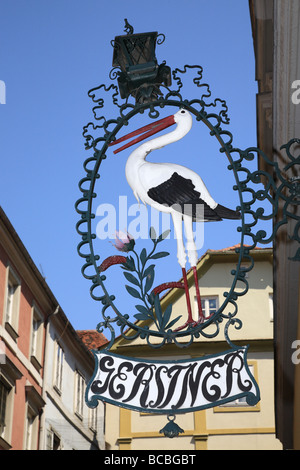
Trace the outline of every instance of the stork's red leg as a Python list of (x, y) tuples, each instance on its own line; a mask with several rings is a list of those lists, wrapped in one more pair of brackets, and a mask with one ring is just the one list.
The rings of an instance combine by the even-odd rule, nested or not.
[(191, 306), (189, 293), (189, 289), (187, 279), (186, 272), (185, 268), (182, 268), (183, 278), (184, 282), (184, 286), (186, 295), (187, 306), (188, 312), (188, 318), (187, 322), (190, 323), (192, 323), (193, 322)]
[(198, 307), (199, 323), (201, 323), (204, 321), (204, 317), (202, 309), (200, 292), (199, 287), (197, 272), (197, 268), (194, 266), (193, 268), (194, 278), (196, 293)]
[(174, 330), (175, 331), (179, 331), (185, 328), (190, 325), (195, 325), (196, 323), (193, 319), (192, 315), (191, 302), (190, 303), (189, 289), (188, 285), (186, 272), (185, 268), (182, 268), (183, 277), (185, 293), (186, 295), (187, 308), (188, 312), (188, 317), (186, 323), (180, 327)]

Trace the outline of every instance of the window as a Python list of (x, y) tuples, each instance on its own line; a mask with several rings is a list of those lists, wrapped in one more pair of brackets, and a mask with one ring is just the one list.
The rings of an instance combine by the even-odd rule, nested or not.
[(207, 318), (214, 314), (217, 311), (218, 307), (218, 297), (216, 296), (204, 296), (201, 298), (201, 302), (203, 314), (205, 318)]
[(26, 430), (26, 436), (25, 449), (28, 450), (35, 450), (35, 448), (34, 443), (35, 445), (34, 439), (36, 432), (36, 422), (37, 418), (33, 411), (29, 406), (27, 411)]
[(43, 333), (43, 320), (41, 315), (39, 311), (36, 306), (32, 306), (32, 322), (31, 345), (31, 361), (38, 371), (41, 369), (42, 355)]
[[(260, 411), (260, 405), (259, 401), (255, 406), (249, 406), (246, 400), (246, 397), (241, 397), (239, 398), (231, 401), (227, 403), (222, 404), (215, 408), (214, 409), (215, 412), (230, 412), (251, 411), (249, 412), (256, 411)], [(249, 362), (248, 364), (250, 372), (256, 380), (257, 382), (257, 364), (254, 360), (251, 365)]]
[(7, 277), (5, 305), (5, 316), (4, 314), (5, 322), (5, 326), (7, 330), (14, 339), (15, 341), (18, 337), (18, 329), (19, 311), (20, 297), (21, 283), (19, 279), (10, 266), (8, 266), (7, 271)]
[(6, 348), (5, 344), (1, 339), (0, 341), (0, 365), (6, 363)]
[(219, 406), (226, 407), (231, 407), (235, 406), (239, 407), (244, 406), (246, 407), (249, 406), (246, 401), (246, 397), (241, 397)]
[(58, 393), (61, 393), (62, 389), (63, 366), (64, 358), (64, 352), (62, 348), (58, 342), (56, 342), (55, 367), (54, 387)]
[(244, 273), (244, 278), (247, 279), (249, 278), (249, 271), (251, 268), (249, 265), (245, 264), (241, 264), (240, 266), (240, 270), (243, 275)]
[(7, 286), (7, 295), (6, 314), (6, 321), (10, 323), (12, 323), (13, 315), (13, 311), (14, 295), (18, 286), (14, 285), (9, 279)]
[(0, 435), (4, 430), (6, 423), (6, 418), (7, 402), (8, 396), (10, 389), (7, 384), (6, 384), (2, 381), (0, 381)]
[(12, 424), (13, 403), (14, 391), (14, 386), (11, 381), (9, 376), (0, 375), (0, 433), (1, 447), (5, 449), (5, 445), (9, 445), (11, 440)]
[(22, 378), (22, 374), (20, 370), (14, 365), (10, 359), (6, 356), (5, 362), (1, 364), (0, 371), (0, 436), (1, 448), (6, 449), (12, 448), (11, 447), (12, 425), (13, 421), (14, 402), (14, 398), (16, 387), (16, 382)]
[(77, 371), (76, 370), (75, 377), (75, 412), (81, 419), (83, 416), (83, 409), (84, 399), (85, 381), (84, 377)]
[(24, 443), (24, 448), (27, 450), (37, 450), (38, 444), (39, 418), (42, 410), (45, 405), (45, 401), (43, 399), (41, 395), (35, 388), (33, 384), (31, 384), (27, 381), (25, 387), (26, 401), (27, 407), (27, 412), (25, 424)]
[(90, 408), (89, 411), (89, 426), (92, 431), (95, 432), (97, 431), (97, 408)]
[(274, 320), (274, 314), (273, 297), (273, 293), (270, 293), (269, 296), (269, 305), (270, 321), (273, 322)]
[(61, 440), (60, 436), (54, 431), (55, 430), (49, 429), (47, 435), (47, 450), (60, 450), (62, 449)]
[(53, 434), (53, 439), (52, 450), (61, 450), (61, 441), (58, 435), (54, 433)]

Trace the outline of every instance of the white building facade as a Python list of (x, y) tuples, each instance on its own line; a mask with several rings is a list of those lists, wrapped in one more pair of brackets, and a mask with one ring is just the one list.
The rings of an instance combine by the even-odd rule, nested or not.
[(50, 317), (47, 329), (43, 398), (46, 403), (42, 420), (40, 438), (40, 450), (101, 450), (105, 449), (104, 432), (104, 409), (101, 405), (94, 409), (89, 409), (85, 403), (85, 391), (87, 383), (92, 374), (94, 366), (94, 359), (91, 353), (82, 342), (59, 307), (57, 312)]

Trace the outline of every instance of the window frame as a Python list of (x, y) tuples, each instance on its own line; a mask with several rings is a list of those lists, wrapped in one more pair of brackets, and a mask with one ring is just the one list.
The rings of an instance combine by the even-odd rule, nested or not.
[(64, 359), (65, 355), (64, 350), (59, 341), (57, 340), (55, 341), (54, 362), (54, 368), (53, 387), (60, 396), (62, 393), (63, 383), (63, 375)]
[[(205, 319), (207, 319), (213, 314), (218, 311), (219, 305), (219, 296), (217, 295), (201, 295), (201, 302), (203, 314)], [(214, 309), (215, 311), (211, 314), (210, 315), (209, 304), (209, 300), (216, 300), (216, 308)], [(194, 300), (196, 308), (198, 309), (197, 297), (196, 299), (196, 296)], [(206, 307), (206, 303), (208, 304), (208, 308)], [(204, 305), (203, 307), (203, 303), (204, 301)]]
[(273, 292), (269, 292), (268, 299), (269, 308), (270, 322), (274, 323), (274, 307), (273, 296)]
[[(213, 408), (214, 412), (218, 413), (239, 412), (260, 412), (260, 402), (253, 406), (247, 404), (247, 402), (242, 398), (240, 399), (236, 399)], [(247, 362), (251, 373), (255, 379), (258, 384), (258, 366), (257, 361), (251, 360)]]
[(38, 425), (38, 415), (35, 409), (28, 403), (27, 406), (26, 418), (25, 423), (26, 428), (25, 431), (25, 441), (24, 446), (25, 450), (37, 450), (37, 444), (38, 430), (39, 426)]
[[(3, 323), (5, 328), (13, 339), (16, 341), (19, 336), (18, 334), (19, 316), (20, 307), (21, 287), (21, 281), (19, 277), (13, 269), (9, 263), (6, 270), (6, 284), (4, 300)], [(10, 284), (14, 290), (12, 294), (9, 294), (9, 288)], [(8, 304), (10, 298), (10, 306), (8, 312)]]
[(82, 421), (83, 417), (84, 409), (84, 404), (85, 402), (84, 397), (85, 387), (86, 383), (84, 375), (77, 369), (75, 371), (75, 383), (74, 404), (74, 411), (77, 417), (78, 416)]
[[(46, 444), (47, 450), (62, 450), (62, 442), (60, 434), (58, 434), (52, 427), (47, 430), (47, 434), (46, 439), (47, 437), (47, 442)], [(58, 448), (54, 449), (54, 443), (55, 441), (59, 443)]]
[[(44, 327), (43, 329), (44, 321), (43, 317), (35, 302), (32, 306), (31, 321), (31, 330), (30, 353), (30, 359), (35, 368), (40, 372), (42, 365), (43, 341), (43, 337)], [(37, 328), (34, 327), (37, 325)]]
[[(10, 393), (12, 388), (10, 384), (2, 377), (0, 377), (0, 436), (3, 434), (7, 425), (7, 413), (9, 397), (9, 393)], [(3, 401), (5, 402), (3, 404), (2, 402), (2, 397), (4, 397)], [(3, 405), (3, 410), (2, 408)]]
[(98, 412), (97, 414), (98, 407), (94, 407), (96, 408), (89, 408), (89, 427), (92, 432), (96, 433), (97, 431)]
[(7, 356), (4, 364), (0, 367), (0, 380), (7, 389), (8, 393), (6, 397), (5, 410), (5, 425), (0, 427), (0, 443), (2, 448), (9, 449), (11, 448), (11, 440), (13, 419), (14, 403), (14, 397), (15, 393), (16, 381), (20, 379), (23, 375), (15, 366)]

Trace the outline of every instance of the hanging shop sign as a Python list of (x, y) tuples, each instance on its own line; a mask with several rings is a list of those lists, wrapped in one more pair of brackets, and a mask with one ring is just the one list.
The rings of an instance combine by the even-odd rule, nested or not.
[(97, 403), (98, 399), (119, 406), (135, 410), (169, 414), (181, 412), (189, 412), (203, 409), (211, 405), (215, 406), (245, 397), (248, 404), (253, 405), (259, 401), (259, 391), (256, 383), (247, 366), (246, 348), (228, 350), (218, 355), (206, 356), (200, 359), (191, 359), (172, 361), (158, 361), (141, 359), (125, 358), (107, 351), (95, 353), (96, 363), (95, 373), (88, 388), (87, 399), (89, 404)]
[[(248, 292), (247, 274), (255, 264), (250, 252), (259, 244), (270, 244), (279, 228), (291, 218), (296, 219), (294, 207), (299, 205), (300, 193), (300, 181), (293, 175), (300, 159), (293, 156), (294, 145), (300, 142), (296, 137), (284, 146), (288, 162), (283, 171), (259, 149), (254, 147), (242, 150), (233, 145), (233, 136), (227, 127), (229, 123), (227, 103), (219, 98), (213, 99), (209, 85), (202, 82), (203, 68), (198, 65), (188, 65), (172, 70), (164, 63), (158, 65), (155, 48), (164, 42), (164, 36), (155, 32), (136, 34), (125, 19), (125, 35), (117, 36), (113, 42), (113, 68), (110, 74), (112, 83), (108, 86), (102, 84), (87, 93), (93, 101), (94, 120), (84, 127), (85, 145), (90, 154), (84, 164), (85, 175), (79, 182), (81, 196), (76, 203), (76, 209), (80, 217), (76, 227), (81, 240), (78, 246), (78, 254), (84, 261), (81, 274), (91, 283), (90, 296), (100, 305), (102, 318), (96, 330), (109, 332), (111, 337), (102, 351), (95, 351), (95, 370), (86, 390), (86, 401), (89, 407), (96, 407), (99, 399), (121, 407), (147, 412), (166, 414), (169, 422), (162, 431), (167, 437), (174, 437), (183, 431), (174, 422), (176, 414), (217, 406), (243, 397), (249, 405), (255, 405), (260, 399), (259, 388), (249, 369), (247, 358), (248, 346), (236, 345), (230, 338), (231, 328), (242, 329), (242, 322), (238, 315), (238, 299)], [(153, 248), (138, 250), (136, 240), (127, 233), (119, 233), (114, 247), (120, 252), (102, 258), (97, 252), (94, 223), (95, 213), (96, 186), (101, 185), (100, 168), (106, 158), (133, 146), (126, 164), (125, 174), (128, 184), (137, 200), (172, 217), (177, 243), (177, 257), (182, 273), (181, 281), (170, 280), (157, 286), (155, 280), (156, 261), (171, 255), (162, 247), (169, 231), (157, 235), (153, 226), (148, 234)], [(233, 285), (224, 293), (223, 303), (209, 316), (204, 316), (196, 268), (198, 254), (192, 227), (192, 223), (211, 221), (222, 223), (223, 218), (239, 222), (240, 244), (236, 249), (237, 261), (231, 272)], [(181, 165), (173, 163), (150, 163), (145, 159), (151, 152), (177, 142), (186, 136), (192, 126), (204, 126), (212, 139), (216, 139), (220, 152), (228, 161), (227, 167), (234, 179), (233, 189), (240, 199), (237, 207), (226, 207), (212, 198), (199, 174)], [(111, 352), (117, 334), (126, 341), (140, 340), (147, 346), (151, 358), (151, 348), (160, 349), (171, 343), (188, 354), (188, 349), (194, 342), (218, 337), (221, 323), (229, 349), (224, 352), (191, 359), (169, 361), (127, 357)], [(127, 295), (137, 301), (132, 315), (122, 313), (107, 285), (111, 266), (117, 266), (123, 271)], [(162, 306), (160, 295), (169, 288), (182, 289), (186, 302), (186, 310), (177, 316), (172, 315), (172, 305)], [(197, 314), (193, 316), (186, 270), (187, 259), (190, 264), (195, 286)], [(281, 206), (282, 216), (269, 236), (264, 230), (255, 230), (259, 221), (273, 220)], [(99, 115), (105, 103), (103, 95), (110, 96), (118, 115), (109, 119)], [(196, 96), (189, 100), (184, 97), (184, 76), (192, 73)], [(258, 158), (263, 159), (272, 172), (252, 171), (246, 165)], [(140, 115), (148, 116), (150, 123), (133, 130), (131, 124)], [(300, 222), (297, 218), (292, 238), (300, 242), (299, 232)], [(269, 203), (269, 212), (256, 205), (260, 200)], [(182, 221), (184, 226), (187, 244), (182, 240)], [(299, 261), (300, 248), (293, 259)], [(165, 118), (160, 114), (167, 109), (168, 114)], [(113, 182), (113, 174), (108, 176)]]

